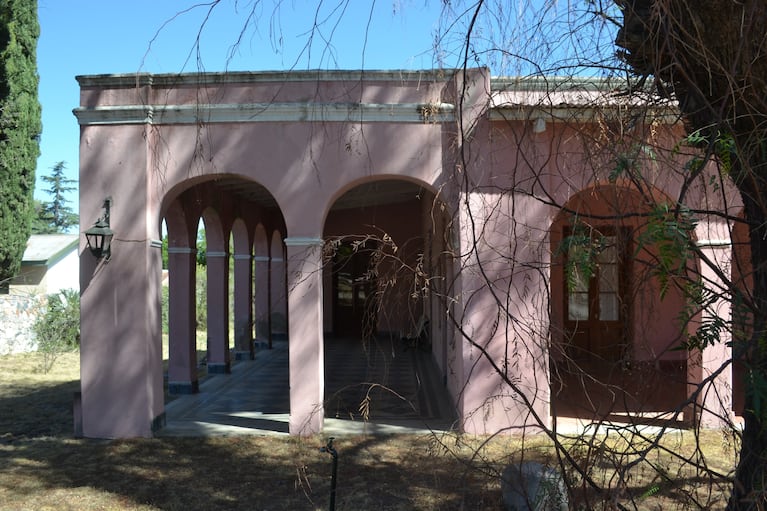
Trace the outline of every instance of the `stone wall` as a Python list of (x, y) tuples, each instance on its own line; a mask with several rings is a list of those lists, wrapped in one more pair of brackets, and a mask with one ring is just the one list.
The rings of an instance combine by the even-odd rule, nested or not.
[(42, 310), (45, 301), (43, 296), (35, 295), (0, 295), (0, 355), (36, 351), (37, 343), (32, 332), (32, 326), (37, 316)]

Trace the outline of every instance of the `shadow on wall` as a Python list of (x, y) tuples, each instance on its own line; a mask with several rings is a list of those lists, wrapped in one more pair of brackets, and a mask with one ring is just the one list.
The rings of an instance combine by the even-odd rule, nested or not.
[(271, 313), (271, 326), (273, 334), (282, 335), (287, 335), (287, 320), (284, 314), (280, 313)]

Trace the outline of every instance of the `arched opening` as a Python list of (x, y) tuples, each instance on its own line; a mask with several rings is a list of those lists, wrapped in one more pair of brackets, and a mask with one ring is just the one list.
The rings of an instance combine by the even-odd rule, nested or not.
[[(552, 257), (551, 285), (552, 363), (552, 415), (592, 418), (624, 414), (655, 414), (673, 411), (686, 397), (687, 353), (679, 348), (687, 327), (681, 318), (685, 307), (684, 293), (673, 279), (665, 282), (656, 271), (660, 256), (658, 246), (647, 234), (649, 225), (653, 221), (652, 207), (635, 191), (615, 185), (605, 185), (582, 191), (568, 201), (552, 224), (550, 234)], [(689, 261), (680, 260), (680, 270), (684, 272)]]
[(323, 281), (324, 294), (325, 412), (327, 418), (385, 421), (441, 419), (452, 418), (450, 401), (444, 386), (444, 365), (437, 362), (446, 351), (446, 314), (434, 314), (444, 306), (448, 220), (442, 203), (431, 190), (418, 183), (400, 179), (366, 181), (349, 189), (335, 200), (326, 217), (323, 235), (325, 242)]
[[(164, 210), (164, 219), (168, 227), (169, 330), (168, 335), (168, 391), (170, 395), (198, 393), (204, 373), (228, 375), (238, 360), (253, 360), (256, 349), (269, 349), (272, 335), (269, 321), (257, 328), (259, 320), (269, 316), (270, 302), (255, 297), (269, 296), (272, 279), (270, 256), (264, 249), (266, 238), (276, 232), (279, 241), (284, 230), (284, 221), (275, 200), (266, 189), (254, 182), (233, 176), (216, 176), (216, 179), (190, 181), (183, 190), (176, 190)], [(224, 410), (225, 414), (257, 413), (267, 408), (286, 415), (289, 411), (287, 364), (276, 364), (269, 374), (270, 386), (262, 389), (253, 388), (246, 401), (238, 404), (248, 409)], [(259, 335), (268, 342), (260, 343)], [(282, 352), (287, 353), (287, 342)]]

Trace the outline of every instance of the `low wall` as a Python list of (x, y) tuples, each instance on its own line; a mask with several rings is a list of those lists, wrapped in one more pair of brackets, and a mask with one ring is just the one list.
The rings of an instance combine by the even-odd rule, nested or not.
[(44, 306), (44, 297), (36, 295), (0, 295), (0, 355), (36, 351), (37, 343), (32, 332), (32, 325)]

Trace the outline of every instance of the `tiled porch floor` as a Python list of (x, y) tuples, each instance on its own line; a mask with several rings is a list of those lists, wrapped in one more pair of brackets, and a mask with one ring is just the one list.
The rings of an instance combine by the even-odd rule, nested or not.
[[(328, 339), (325, 343), (325, 417), (323, 433), (330, 435), (373, 433), (387, 433), (444, 430), (452, 428), (453, 420), (445, 389), (441, 386), (431, 361), (426, 354), (410, 350), (405, 352), (399, 344), (380, 339), (368, 343), (347, 339)], [(263, 435), (288, 435), (289, 400), (288, 341), (275, 341), (272, 349), (258, 349), (254, 360), (234, 362), (230, 375), (212, 375), (202, 382), (199, 394), (181, 396), (166, 404), (166, 426), (158, 432), (158, 436), (196, 436), (252, 434)], [(367, 421), (359, 408), (368, 395)]]

